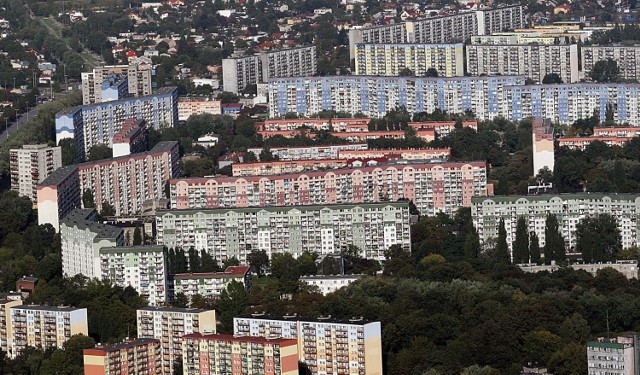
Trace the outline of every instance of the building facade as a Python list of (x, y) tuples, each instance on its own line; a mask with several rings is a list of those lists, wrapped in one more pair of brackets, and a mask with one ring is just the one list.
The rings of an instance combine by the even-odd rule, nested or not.
[[(583, 270), (595, 277), (598, 273), (598, 271), (609, 268), (618, 271), (628, 279), (638, 279), (638, 264), (637, 260), (619, 260), (614, 263), (610, 262), (604, 263), (576, 263), (570, 264), (567, 266), (575, 270)], [(527, 264), (518, 264), (519, 268), (526, 272), (532, 273), (543, 272), (554, 272), (562, 268), (560, 265), (554, 264), (547, 265)]]
[(300, 277), (300, 281), (308, 285), (313, 287), (317, 287), (320, 292), (324, 295), (334, 292), (342, 288), (347, 286), (364, 276), (362, 275), (318, 275), (314, 276), (304, 276)]
[(305, 251), (312, 253), (330, 254), (354, 244), (360, 249), (362, 258), (384, 260), (384, 252), (394, 245), (399, 245), (406, 251), (411, 251), (409, 202), (371, 204), (249, 208), (222, 209), (178, 210), (157, 211), (157, 242), (168, 247), (188, 249), (193, 246), (196, 250), (206, 250), (220, 262), (234, 257), (244, 264), (248, 254), (253, 250), (265, 250), (269, 256), (274, 253), (287, 252), (298, 258)]
[(308, 129), (317, 131), (324, 130), (336, 132), (367, 131), (370, 118), (333, 118), (329, 119), (319, 118), (314, 118), (308, 119), (304, 118), (302, 119), (268, 119), (262, 122), (256, 122), (255, 127), (256, 131), (291, 131), (301, 129)]
[(176, 126), (178, 119), (178, 112), (177, 108), (178, 98), (176, 87), (164, 87), (157, 90), (154, 94), (140, 97), (68, 108), (56, 114), (55, 124), (56, 130), (56, 144), (63, 139), (70, 138), (75, 139), (78, 153), (78, 160), (82, 160), (91, 147), (98, 144), (105, 144), (112, 148), (112, 140), (115, 134), (120, 131), (125, 121), (134, 118), (145, 120), (149, 128), (159, 129)]
[(271, 79), (268, 85), (270, 113), (273, 117), (281, 117), (291, 112), (308, 117), (319, 112), (331, 110), (339, 112), (361, 113), (365, 116), (376, 118), (382, 117), (389, 111), (403, 107), (410, 113), (421, 112), (432, 112), (437, 109), (451, 113), (460, 114), (471, 110), (479, 120), (490, 119), (502, 115), (502, 107), (504, 103), (503, 91), (514, 85), (524, 85), (525, 76), (463, 77), (446, 78), (434, 77), (385, 77), (363, 76), (334, 76), (332, 77), (304, 77)]
[(554, 130), (551, 122), (547, 119), (534, 119), (532, 125), (532, 138), (533, 146), (532, 150), (533, 154), (533, 172), (536, 176), (540, 170), (546, 168), (553, 172), (555, 163), (554, 144)]
[(307, 364), (312, 374), (336, 375), (340, 374), (357, 375), (382, 375), (382, 361), (381, 326), (380, 322), (368, 322), (361, 320), (338, 321), (329, 318), (307, 319), (295, 316), (275, 317), (258, 314), (244, 315), (234, 318), (234, 335), (273, 337), (279, 337), (297, 340), (299, 360)]
[(527, 221), (529, 233), (536, 232), (541, 247), (545, 246), (545, 224), (547, 214), (555, 214), (558, 220), (560, 231), (564, 238), (567, 249), (574, 249), (576, 245), (576, 226), (583, 218), (600, 214), (608, 214), (616, 219), (621, 235), (623, 248), (636, 246), (638, 242), (640, 203), (640, 196), (624, 194), (579, 193), (573, 194), (526, 196), (508, 196), (485, 198), (480, 197), (472, 199), (472, 216), (474, 225), (480, 237), (481, 242), (485, 242), (492, 238), (497, 238), (500, 219), (504, 219), (507, 236), (507, 242), (510, 248), (514, 240), (518, 217), (524, 217)]
[(277, 50), (266, 52), (262, 52), (257, 55), (223, 59), (222, 63), (223, 77), (223, 87), (224, 91), (236, 93), (240, 93), (249, 85), (254, 85), (258, 83), (265, 82), (271, 78), (315, 75), (317, 71), (317, 59), (315, 46)]
[(340, 159), (367, 159), (386, 158), (392, 160), (402, 159), (407, 160), (419, 160), (442, 159), (448, 159), (451, 155), (451, 150), (448, 148), (435, 149), (429, 148), (423, 149), (387, 149), (365, 150), (342, 150), (338, 151), (337, 156)]
[(615, 338), (600, 338), (596, 341), (591, 341), (587, 343), (587, 370), (589, 375), (632, 375), (637, 373), (638, 369), (638, 365), (637, 361), (638, 355), (638, 343), (637, 336), (633, 335), (631, 336), (622, 336)]
[(0, 349), (5, 353), (9, 353), (9, 351), (12, 347), (14, 338), (13, 331), (14, 326), (11, 322), (11, 308), (22, 305), (22, 300), (13, 300), (4, 298), (0, 300)]
[(183, 351), (182, 355), (183, 363), (183, 374), (188, 375), (213, 374), (257, 374), (298, 375), (298, 350), (297, 341), (292, 339), (252, 337), (247, 336), (243, 337), (231, 335), (219, 335), (215, 334), (205, 335), (195, 333), (182, 337)]
[(190, 298), (195, 295), (199, 295), (206, 298), (215, 297), (219, 297), (228, 284), (235, 281), (240, 283), (247, 287), (249, 286), (251, 281), (250, 276), (250, 267), (246, 266), (229, 266), (222, 272), (200, 273), (183, 273), (174, 275), (174, 294), (182, 293)]
[(396, 76), (405, 75), (426, 76), (428, 69), (435, 69), (439, 76), (446, 77), (464, 76), (464, 47), (462, 43), (450, 44), (368, 44), (360, 43), (355, 45), (355, 75), (382, 76)]
[(526, 44), (498, 45), (490, 44), (486, 45), (470, 44), (466, 46), (467, 71), (471, 76), (490, 75), (523, 75), (537, 83), (542, 83), (545, 76), (552, 73), (558, 74), (564, 83), (573, 83), (579, 81), (578, 52), (578, 44)]
[[(337, 159), (339, 151), (354, 150), (368, 150), (368, 146), (365, 142), (360, 144), (329, 145), (323, 146), (309, 146), (287, 147), (274, 147), (269, 149), (272, 155), (282, 161), (299, 160), (328, 159)], [(253, 153), (260, 161), (260, 155), (263, 150), (260, 146), (256, 148), (248, 148), (247, 152)]]
[(151, 95), (152, 91), (152, 71), (153, 66), (151, 60), (147, 58), (141, 57), (139, 58), (130, 60), (130, 65), (117, 65), (97, 67), (90, 72), (85, 72), (81, 73), (83, 101), (83, 105), (89, 105), (103, 102), (102, 93), (102, 83), (111, 75), (118, 76), (126, 78), (126, 84), (128, 93), (133, 96), (138, 97)]
[(99, 345), (94, 348), (83, 350), (84, 375), (121, 375), (125, 374), (148, 375), (162, 375), (160, 348), (160, 341), (156, 339), (143, 338), (134, 340), (127, 340), (121, 343), (106, 345)]
[(471, 197), (492, 195), (492, 187), (487, 181), (485, 162), (451, 162), (434, 160), (429, 162), (419, 161), (410, 161), (306, 173), (268, 176), (224, 177), (176, 179), (170, 181), (170, 199), (172, 209), (232, 208), (272, 206), (298, 206), (332, 204), (352, 204), (394, 202), (401, 200), (412, 200), (423, 215), (436, 215), (439, 211), (453, 215), (460, 207), (471, 207)]
[(173, 374), (173, 364), (177, 361), (181, 361), (182, 352), (182, 336), (194, 333), (216, 333), (216, 321), (215, 310), (192, 309), (186, 308), (146, 307), (141, 309), (137, 310), (137, 328), (138, 338), (144, 338), (159, 339), (161, 347), (161, 359), (162, 373), (166, 375)]
[(129, 155), (133, 153), (140, 153), (148, 150), (148, 142), (146, 128), (146, 122), (141, 119), (129, 119), (124, 122), (120, 131), (115, 134), (112, 141), (113, 146), (112, 151), (114, 158), (117, 157)]
[(604, 61), (611, 59), (616, 62), (619, 70), (619, 77), (622, 79), (635, 81), (640, 80), (640, 68), (636, 65), (640, 65), (640, 45), (592, 45), (590, 46), (582, 46), (581, 49), (582, 68), (585, 79), (590, 79), (591, 73), (595, 64), (599, 61)]
[(37, 202), (37, 185), (42, 182), (55, 170), (62, 166), (61, 147), (49, 147), (45, 144), (39, 145), (24, 145), (19, 149), (11, 149), (9, 155), (11, 182), (11, 190), (18, 192), (19, 196), (24, 196), (30, 198), (33, 202)]
[(81, 194), (78, 170), (76, 166), (64, 166), (56, 170), (37, 186), (38, 222), (39, 225), (50, 224), (58, 231), (60, 227), (60, 219), (63, 218), (72, 211), (81, 206)]
[(87, 309), (83, 308), (43, 306), (39, 305), (21, 305), (10, 308), (10, 321), (13, 331), (13, 339), (10, 344), (7, 355), (11, 358), (15, 358), (21, 351), (30, 346), (44, 349), (53, 348), (62, 349), (66, 341), (76, 334), (88, 335)]
[(213, 98), (214, 97), (203, 95), (188, 95), (186, 96), (180, 96), (178, 99), (177, 110), (178, 108), (178, 121), (187, 121), (190, 116), (202, 114), (221, 115), (221, 101)]
[(307, 171), (317, 171), (330, 169), (343, 168), (348, 166), (348, 161), (345, 159), (318, 159), (316, 160), (300, 160), (278, 161), (239, 163), (232, 164), (232, 174), (234, 177), (247, 176), (258, 176), (297, 173), (301, 173)]

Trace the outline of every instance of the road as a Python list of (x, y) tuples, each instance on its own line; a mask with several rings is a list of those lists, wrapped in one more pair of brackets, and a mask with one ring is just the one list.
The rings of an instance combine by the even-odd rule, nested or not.
[(13, 121), (8, 123), (8, 127), (6, 130), (4, 124), (0, 124), (1, 128), (0, 135), (0, 144), (4, 143), (8, 138), (12, 134), (18, 130), (20, 126), (24, 125), (27, 121), (35, 117), (38, 113), (38, 107), (30, 109), (29, 113), (23, 114), (25, 113), (20, 113), (17, 119), (17, 121)]

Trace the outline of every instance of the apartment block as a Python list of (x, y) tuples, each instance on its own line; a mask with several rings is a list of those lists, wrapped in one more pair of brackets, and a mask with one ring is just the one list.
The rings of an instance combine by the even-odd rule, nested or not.
[(589, 375), (632, 375), (638, 373), (638, 365), (637, 361), (638, 355), (638, 339), (636, 335), (631, 335), (627, 336), (620, 336), (616, 338), (598, 338), (597, 341), (589, 341), (587, 344), (587, 370)]
[(497, 238), (498, 228), (500, 219), (504, 219), (507, 236), (507, 242), (510, 248), (514, 240), (518, 217), (524, 217), (527, 221), (529, 233), (535, 232), (539, 238), (540, 246), (545, 246), (545, 235), (544, 231), (547, 213), (557, 215), (560, 231), (565, 240), (566, 248), (571, 251), (576, 245), (576, 227), (579, 222), (586, 217), (601, 214), (608, 214), (616, 219), (621, 234), (623, 249), (638, 245), (640, 199), (637, 195), (621, 194), (587, 193), (528, 196), (508, 196), (485, 198), (480, 197), (472, 199), (472, 214), (473, 222), (483, 243), (492, 238)]
[(533, 154), (533, 174), (537, 175), (540, 170), (546, 168), (553, 172), (555, 163), (554, 144), (554, 130), (551, 122), (547, 119), (534, 119), (532, 125), (532, 138), (533, 146), (532, 150)]
[(221, 101), (213, 98), (213, 97), (205, 95), (188, 95), (178, 97), (178, 121), (187, 121), (190, 116), (203, 114), (220, 115), (221, 113)]
[(112, 148), (112, 141), (115, 134), (120, 131), (125, 121), (134, 118), (145, 120), (149, 128), (159, 129), (176, 126), (178, 119), (178, 112), (177, 108), (178, 98), (176, 87), (162, 87), (155, 94), (141, 97), (68, 108), (56, 114), (55, 124), (56, 130), (56, 142), (59, 143), (63, 139), (70, 138), (75, 139), (78, 151), (78, 160), (82, 160), (91, 147), (98, 144), (105, 144)]
[(504, 88), (504, 117), (513, 121), (519, 121), (526, 118), (548, 118), (555, 122), (563, 124), (570, 124), (580, 119), (587, 118), (596, 114), (603, 123), (606, 119), (607, 109), (613, 109), (613, 120), (617, 123), (640, 123), (640, 101), (636, 98), (640, 97), (640, 84), (611, 83), (607, 84), (579, 84), (510, 86)]
[[(329, 145), (323, 146), (305, 146), (283, 147), (274, 147), (269, 149), (272, 155), (282, 161), (293, 160), (333, 159), (338, 158), (338, 153), (341, 151), (351, 150), (349, 151), (368, 150), (368, 146), (365, 142), (360, 144)], [(253, 153), (259, 160), (260, 154), (264, 149), (260, 147), (248, 148), (247, 152)]]
[(141, 119), (129, 119), (124, 122), (120, 131), (115, 134), (112, 141), (113, 146), (112, 150), (114, 158), (117, 157), (129, 155), (133, 153), (140, 153), (148, 150), (148, 142), (146, 128), (146, 122)]
[(268, 84), (270, 113), (273, 117), (280, 117), (291, 112), (308, 117), (321, 111), (330, 110), (351, 113), (361, 113), (365, 116), (376, 118), (382, 117), (389, 111), (403, 107), (410, 113), (421, 112), (432, 112), (437, 109), (448, 113), (461, 114), (471, 110), (479, 120), (492, 119), (503, 114), (504, 98), (503, 91), (515, 85), (524, 85), (525, 76), (461, 77), (448, 78), (434, 77), (385, 77), (363, 76), (334, 76), (332, 77), (304, 77), (273, 79)]
[[(360, 143), (381, 138), (388, 139), (406, 139), (406, 132), (402, 130), (395, 130), (393, 131), (372, 131), (350, 132), (335, 132), (330, 134), (334, 137), (346, 140), (350, 142)], [(436, 134), (433, 128), (416, 130), (415, 135), (418, 138), (425, 140), (426, 142), (430, 142), (434, 140)]]
[(167, 302), (168, 291), (166, 261), (165, 254), (162, 246), (134, 246), (130, 247), (119, 246), (115, 247), (101, 247), (98, 252), (100, 271), (99, 275), (100, 279), (106, 279), (111, 281), (116, 285), (124, 287), (130, 286), (136, 290), (141, 297), (146, 298), (150, 305), (155, 306), (162, 305)]
[(384, 252), (393, 245), (398, 245), (410, 252), (410, 218), (408, 202), (390, 202), (371, 204), (307, 206), (220, 209), (178, 210), (157, 211), (157, 242), (168, 247), (193, 248), (207, 251), (221, 263), (234, 256), (242, 263), (246, 262), (247, 255), (253, 250), (265, 250), (269, 256), (274, 253), (289, 252), (296, 258), (306, 251), (311, 253), (330, 254), (354, 244), (361, 250), (361, 256), (369, 259), (384, 260)]
[(159, 142), (151, 151), (64, 167), (57, 170), (38, 187), (39, 223), (47, 222), (58, 227), (58, 220), (62, 218), (74, 208), (80, 207), (82, 194), (86, 190), (91, 190), (97, 207), (101, 207), (101, 202), (107, 202), (115, 208), (116, 216), (141, 213), (144, 201), (164, 197), (164, 188), (166, 181), (179, 175), (179, 157), (178, 142)]
[(355, 45), (355, 75), (385, 76), (403, 76), (408, 69), (414, 76), (425, 76), (429, 69), (435, 69), (439, 76), (445, 77), (464, 76), (464, 47), (463, 43), (449, 44), (368, 44), (360, 43)]
[(45, 349), (52, 348), (62, 349), (65, 342), (75, 335), (79, 334), (88, 335), (87, 308), (59, 307), (36, 305), (21, 305), (10, 308), (10, 320), (13, 330), (13, 338), (9, 346), (8, 357), (15, 358), (25, 347), (37, 347)]
[(476, 12), (476, 14), (478, 25), (478, 35), (489, 35), (495, 32), (502, 32), (521, 28), (525, 26), (526, 22), (524, 10), (524, 7), (520, 5), (514, 5), (510, 6), (504, 6), (491, 9), (484, 9)]
[(627, 137), (631, 138), (640, 136), (640, 127), (593, 127), (593, 136), (602, 136), (623, 137)]
[(316, 275), (312, 276), (304, 276), (300, 277), (300, 281), (303, 283), (313, 287), (317, 287), (320, 292), (324, 295), (329, 294), (349, 285), (354, 282), (363, 277), (363, 275)]
[(60, 219), (64, 217), (76, 208), (81, 207), (81, 194), (78, 169), (74, 166), (65, 166), (57, 169), (42, 182), (37, 187), (38, 225), (50, 224), (58, 231), (60, 227)]
[(311, 319), (294, 316), (274, 317), (261, 314), (243, 315), (234, 318), (234, 335), (241, 335), (275, 337), (297, 340), (299, 360), (307, 364), (312, 374), (319, 374), (336, 375), (341, 374), (356, 375), (382, 375), (382, 361), (381, 326), (380, 322), (369, 322), (358, 319), (343, 321), (326, 318)]
[(306, 173), (271, 176), (223, 177), (176, 179), (170, 181), (170, 199), (172, 209), (231, 208), (275, 206), (293, 206), (372, 203), (395, 202), (399, 200), (412, 200), (423, 215), (435, 215), (441, 211), (452, 216), (459, 208), (471, 206), (471, 197), (492, 195), (492, 186), (487, 184), (486, 169), (486, 162), (451, 162), (434, 160), (429, 162), (419, 161), (401, 161), (384, 164)]
[[(428, 121), (424, 122), (409, 122), (408, 126), (418, 131), (432, 129), (440, 139), (447, 136), (456, 128), (457, 124), (455, 121)], [(477, 121), (462, 121), (459, 125), (463, 128), (470, 128), (476, 131), (478, 130), (478, 126)]]
[(411, 160), (448, 159), (451, 155), (451, 150), (448, 148), (437, 149), (427, 148), (425, 149), (391, 149), (369, 150), (339, 150), (337, 157), (340, 159), (367, 159), (386, 158), (390, 160), (399, 160), (397, 159)]
[(195, 295), (199, 295), (205, 297), (219, 297), (228, 284), (234, 281), (242, 284), (247, 288), (250, 284), (250, 267), (246, 266), (229, 266), (223, 272), (200, 273), (183, 273), (174, 275), (174, 294), (182, 293), (190, 298)]
[(24, 145), (19, 149), (10, 149), (9, 157), (11, 181), (11, 190), (18, 192), (19, 196), (24, 196), (30, 198), (33, 202), (37, 202), (37, 185), (45, 180), (53, 171), (62, 166), (61, 151), (61, 147), (49, 147), (44, 143), (39, 145)]
[(634, 137), (603, 136), (602, 136), (587, 136), (583, 137), (562, 137), (558, 139), (558, 143), (560, 147), (565, 147), (572, 150), (579, 150), (584, 151), (591, 143), (596, 142), (601, 142), (605, 144), (610, 147), (614, 146), (623, 147), (627, 142), (631, 141)]
[(97, 67), (90, 72), (81, 72), (83, 100), (83, 105), (89, 105), (103, 102), (103, 83), (109, 77), (121, 77), (126, 84), (126, 90), (128, 94), (137, 97), (151, 95), (152, 91), (152, 84), (151, 80), (152, 74), (152, 63), (150, 59), (143, 57), (130, 60), (130, 65), (117, 65)]
[(635, 81), (640, 80), (640, 68), (636, 67), (640, 64), (640, 45), (588, 45), (581, 47), (582, 68), (585, 79), (589, 79), (594, 66), (599, 61), (611, 59), (616, 62), (619, 69), (619, 75), (622, 79)]
[(11, 319), (10, 308), (22, 305), (22, 300), (13, 300), (4, 298), (0, 300), (0, 348), (4, 353), (8, 353), (12, 345), (14, 336), (13, 335), (13, 330), (14, 326), (11, 323)]
[[(589, 273), (595, 277), (599, 271), (608, 268), (616, 270), (628, 279), (638, 279), (638, 264), (637, 260), (619, 260), (615, 262), (599, 263), (573, 263), (568, 265), (568, 267), (577, 270), (582, 270)], [(519, 268), (526, 272), (532, 273), (543, 272), (554, 272), (565, 267), (565, 265), (551, 264), (547, 265), (527, 264), (519, 264)]]
[(537, 83), (541, 83), (546, 75), (553, 73), (558, 74), (564, 83), (573, 83), (579, 81), (578, 56), (578, 49), (577, 44), (560, 44), (554, 45), (542, 44), (486, 45), (470, 44), (466, 46), (467, 71), (471, 76), (490, 75), (523, 75)]
[(160, 343), (162, 374), (168, 375), (173, 373), (173, 366), (174, 362), (181, 361), (182, 353), (182, 337), (194, 333), (216, 333), (216, 323), (215, 310), (208, 310), (188, 308), (150, 307), (146, 307), (137, 310), (137, 328), (138, 338), (147, 338), (158, 339)]
[(291, 339), (252, 337), (242, 337), (231, 335), (219, 335), (215, 334), (205, 335), (196, 333), (183, 336), (183, 370), (185, 375), (216, 374), (257, 374), (298, 375), (298, 348), (296, 340)]
[(255, 127), (256, 131), (290, 131), (302, 129), (308, 129), (317, 131), (324, 130), (338, 132), (367, 131), (370, 118), (336, 118), (326, 119), (322, 118), (314, 119), (316, 118), (308, 119), (304, 118), (302, 119), (268, 119), (263, 122), (259, 122), (255, 123)]
[(99, 345), (94, 348), (83, 350), (84, 375), (118, 375), (125, 374), (148, 375), (162, 375), (160, 348), (160, 341), (156, 339), (142, 338), (134, 340), (127, 340), (121, 343), (106, 345)]
[(299, 173), (310, 171), (318, 171), (348, 167), (350, 165), (348, 160), (344, 159), (321, 159), (317, 160), (299, 160), (277, 161), (260, 162), (238, 163), (231, 164), (233, 177), (250, 176), (260, 176), (284, 174)]
[(264, 52), (251, 56), (222, 59), (223, 81), (223, 87), (224, 91), (236, 93), (240, 93), (249, 85), (265, 82), (271, 78), (315, 75), (317, 71), (316, 46), (310, 46)]

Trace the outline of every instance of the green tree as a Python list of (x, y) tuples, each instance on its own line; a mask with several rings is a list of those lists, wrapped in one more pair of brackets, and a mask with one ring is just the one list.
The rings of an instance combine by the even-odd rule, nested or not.
[(438, 71), (435, 68), (431, 67), (427, 69), (425, 76), (428, 77), (438, 77), (439, 75)]
[(286, 252), (284, 253), (273, 253), (271, 259), (271, 275), (278, 279), (281, 293), (292, 293), (297, 292), (300, 274), (298, 266), (298, 262), (290, 253)]
[(536, 233), (537, 232), (532, 232), (530, 238), (530, 247), (529, 245), (530, 259), (531, 263), (540, 264), (541, 262), (541, 255), (540, 250), (539, 239)]
[(562, 79), (561, 78), (557, 73), (549, 73), (545, 75), (542, 82), (544, 84), (559, 84), (563, 83)]
[(238, 95), (235, 94), (230, 92), (224, 92), (224, 91), (219, 94), (218, 93), (217, 99), (221, 101), (221, 103), (225, 104), (230, 103), (236, 103), (240, 100), (239, 99)]
[(316, 275), (318, 271), (316, 261), (317, 257), (318, 257), (316, 253), (310, 253), (305, 251), (297, 259), (299, 267), (299, 271), (300, 275)]
[(498, 235), (496, 243), (495, 251), (496, 257), (496, 261), (501, 264), (510, 264), (511, 259), (507, 242), (507, 236), (504, 219), (501, 218), (499, 222)]
[(201, 250), (200, 256), (201, 268), (201, 272), (215, 272), (219, 271), (219, 267), (216, 260), (206, 251), (205, 250)]
[(616, 61), (610, 58), (605, 59), (607, 60), (601, 60), (596, 62), (593, 66), (591, 71), (589, 75), (592, 80), (596, 82), (602, 83), (617, 82), (619, 78), (620, 71)]
[(558, 336), (546, 330), (535, 330), (527, 333), (523, 338), (523, 347), (525, 356), (525, 360), (531, 362), (548, 363), (554, 353), (563, 346), (562, 339)]
[(584, 359), (586, 356), (586, 347), (575, 343), (570, 343), (564, 346), (553, 354), (548, 365), (549, 372), (555, 375), (578, 375), (587, 373), (587, 363)]
[(61, 141), (57, 144), (61, 147), (62, 165), (65, 166), (74, 164), (78, 162), (77, 155), (76, 142), (74, 138), (66, 138), (68, 139), (59, 140)]
[(545, 223), (545, 238), (544, 255), (545, 263), (549, 264), (553, 261), (562, 261), (566, 260), (565, 246), (565, 242), (560, 230), (558, 220), (556, 214), (548, 214)]
[(584, 261), (592, 263), (597, 262), (603, 262), (613, 260), (618, 252), (622, 249), (622, 241), (620, 231), (616, 219), (608, 214), (600, 214), (596, 216), (586, 217), (580, 221), (576, 227), (576, 251), (581, 253)]
[(258, 277), (261, 277), (269, 267), (269, 258), (267, 252), (264, 250), (253, 250), (246, 257), (248, 263), (256, 273)]
[(110, 158), (113, 156), (112, 149), (105, 144), (97, 144), (93, 146), (88, 150), (88, 161), (96, 161)]
[(232, 280), (222, 292), (219, 299), (217, 309), (220, 313), (220, 331), (223, 333), (229, 333), (233, 332), (233, 318), (242, 313), (249, 303), (248, 295), (242, 283)]
[(114, 216), (116, 215), (116, 211), (114, 207), (108, 202), (105, 200), (102, 202), (100, 214), (104, 217), (109, 217)]
[(230, 266), (239, 266), (240, 264), (239, 260), (235, 257), (231, 257), (224, 261), (222, 268), (225, 269), (229, 267)]
[(136, 226), (135, 230), (134, 228), (133, 241), (133, 246), (142, 245), (143, 241), (142, 239), (141, 228), (138, 226)]
[(83, 192), (82, 199), (82, 203), (84, 208), (96, 208), (95, 204), (93, 192), (91, 189), (85, 189)]
[(172, 305), (175, 307), (184, 308), (188, 307), (189, 303), (188, 297), (183, 293), (180, 292), (175, 294), (174, 299)]
[(528, 263), (530, 258), (529, 249), (529, 238), (527, 222), (525, 217), (520, 216), (517, 221), (515, 239), (512, 245), (513, 253), (513, 263), (515, 264)]
[(473, 259), (477, 258), (480, 253), (481, 249), (480, 240), (479, 236), (474, 227), (472, 231), (466, 235), (464, 246), (464, 255), (466, 259)]

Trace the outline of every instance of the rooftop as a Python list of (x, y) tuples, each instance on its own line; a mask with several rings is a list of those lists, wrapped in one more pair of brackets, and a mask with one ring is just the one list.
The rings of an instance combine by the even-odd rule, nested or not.
[(273, 320), (286, 321), (290, 321), (294, 322), (298, 321), (302, 322), (323, 323), (351, 324), (354, 325), (363, 325), (371, 323), (380, 323), (378, 322), (367, 321), (361, 318), (354, 318), (345, 320), (332, 318), (331, 316), (314, 318), (308, 317), (299, 316), (295, 314), (282, 316), (263, 314), (265, 313), (254, 313), (252, 314), (242, 314), (235, 317), (234, 316), (234, 320), (238, 318), (247, 319)]
[(472, 203), (478, 203), (486, 201), (504, 202), (508, 203), (523, 199), (527, 201), (548, 201), (554, 198), (557, 198), (563, 201), (572, 200), (600, 200), (606, 197), (614, 201), (634, 201), (640, 198), (640, 196), (636, 194), (612, 193), (592, 193), (587, 192), (583, 193), (542, 193), (535, 195), (512, 195), (502, 196), (480, 197), (472, 197)]
[(218, 340), (241, 342), (264, 343), (270, 343), (283, 345), (290, 346), (297, 345), (297, 340), (295, 339), (273, 338), (269, 338), (257, 336), (239, 336), (227, 334), (208, 334), (204, 335), (200, 333), (193, 333), (182, 336), (184, 341), (186, 339), (211, 340), (220, 341)]
[(248, 266), (228, 266), (225, 271), (221, 272), (195, 273), (185, 273), (175, 274), (174, 277), (177, 278), (219, 278), (239, 276), (243, 276), (249, 271), (250, 267)]
[(74, 226), (81, 230), (88, 229), (92, 232), (96, 233), (95, 239), (113, 239), (117, 238), (123, 233), (123, 229), (112, 226), (107, 224), (103, 224), (95, 221), (95, 215), (94, 213), (95, 209), (84, 209), (76, 208), (64, 217), (61, 223), (67, 226)]
[(326, 279), (358, 279), (363, 277), (364, 275), (360, 274), (356, 274), (358, 275), (317, 275), (301, 276), (300, 279), (303, 280), (307, 280)]
[(43, 181), (38, 186), (57, 186), (59, 185), (73, 174), (77, 169), (75, 165), (68, 166), (64, 166), (57, 169), (53, 172)]
[(85, 349), (83, 354), (95, 355), (100, 353), (100, 352), (104, 353), (108, 352), (119, 351), (122, 349), (140, 345), (144, 345), (154, 343), (159, 343), (160, 341), (154, 338), (140, 338), (132, 340), (127, 340), (119, 343), (97, 346), (95, 348)]
[(33, 310), (40, 311), (63, 312), (68, 312), (82, 310), (87, 310), (83, 308), (78, 308), (70, 306), (58, 306), (36, 305), (20, 305), (12, 308), (12, 309), (16, 309)]
[(214, 311), (212, 310), (201, 309), (195, 308), (184, 308), (172, 307), (150, 306), (141, 308), (137, 311), (158, 312), (166, 312), (189, 313), (201, 313), (210, 311)]
[(173, 93), (177, 93), (177, 87), (173, 86), (169, 86), (167, 87), (162, 87), (155, 91), (153, 94), (145, 96), (139, 97), (128, 98), (120, 100), (101, 103), (89, 104), (91, 105), (78, 106), (66, 108), (57, 113), (56, 117), (64, 115), (73, 114), (81, 110), (94, 108), (102, 106), (117, 106), (120, 104), (128, 103), (129, 102), (142, 101), (146, 99), (154, 97)]

